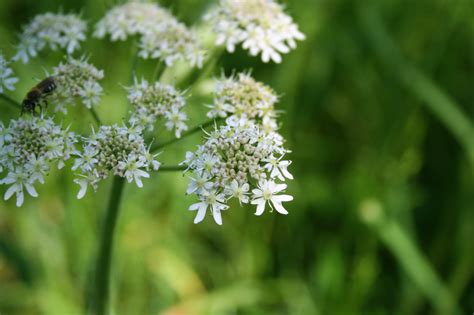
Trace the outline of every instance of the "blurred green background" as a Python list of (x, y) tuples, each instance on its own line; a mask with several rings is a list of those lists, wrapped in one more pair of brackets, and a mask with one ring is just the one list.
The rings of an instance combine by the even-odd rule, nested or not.
[[(215, 74), (252, 69), (253, 76), (273, 87), (282, 96), (278, 108), (284, 111), (281, 130), (292, 153), (294, 179), (287, 189), (296, 199), (287, 205), (288, 217), (269, 212), (255, 218), (252, 207), (241, 208), (236, 203), (224, 216), (224, 226), (218, 226), (209, 218), (199, 225), (192, 224), (194, 214), (186, 210), (195, 198), (185, 197), (186, 179), (179, 173), (155, 173), (142, 189), (127, 185), (115, 245), (112, 284), (112, 314), (332, 314), (471, 314), (474, 310), (474, 33), (474, 0), (295, 0), (284, 1), (288, 10), (307, 37), (296, 50), (284, 56), (282, 65), (265, 64), (241, 50), (223, 57)], [(111, 180), (102, 183), (96, 194), (90, 193), (81, 202), (75, 199), (78, 188), (69, 172), (53, 172), (39, 191), (39, 199), (28, 198), (24, 206), (16, 209), (13, 200), (0, 202), (0, 315), (40, 314), (83, 314), (86, 293)], [(7, 57), (13, 56), (17, 33), (34, 15), (48, 11), (81, 12), (91, 27), (116, 2), (111, 0), (1, 0), (0, 5), (0, 48)], [(104, 87), (106, 94), (97, 112), (107, 123), (120, 122), (128, 111), (122, 86), (129, 83), (131, 42), (113, 43), (91, 39), (81, 49), (96, 66), (105, 70)], [(46, 52), (26, 66), (16, 63), (12, 65), (21, 81), (11, 96), (19, 101), (33, 84), (61, 60), (61, 53)], [(196, 23), (211, 1), (195, 0), (164, 0), (160, 2), (189, 25)], [(211, 101), (207, 92), (211, 79), (192, 90), (188, 108), (192, 126), (206, 119), (203, 105)], [(200, 141), (198, 134), (170, 147), (159, 157), (165, 164), (174, 165)], [(94, 121), (87, 112), (77, 106), (66, 119), (76, 131), (86, 132)], [(136, 75), (148, 77), (154, 62), (140, 60)], [(1, 103), (1, 120), (5, 123), (19, 113)], [(157, 139), (171, 138), (165, 133)]]

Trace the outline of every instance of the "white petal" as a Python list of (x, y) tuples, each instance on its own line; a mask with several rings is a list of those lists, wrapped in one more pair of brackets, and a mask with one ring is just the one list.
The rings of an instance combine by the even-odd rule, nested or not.
[(275, 201), (272, 199), (272, 203), (276, 211), (282, 214), (287, 215), (288, 213), (286, 209), (282, 206), (281, 202)]
[(201, 203), (194, 221), (195, 225), (196, 224), (200, 222), (204, 219), (206, 213), (207, 205), (203, 203)]
[(12, 195), (16, 192), (18, 187), (17, 187), (16, 183), (15, 185), (10, 186), (7, 191), (6, 191), (4, 196), (4, 200), (6, 200), (10, 199)]
[(253, 201), (250, 203), (258, 205), (257, 206), (256, 210), (255, 215), (259, 216), (262, 215), (265, 209), (265, 203), (266, 203), (264, 199), (262, 198), (258, 198), (260, 199), (252, 200)]
[(19, 190), (16, 195), (17, 199), (16, 204), (17, 207), (19, 207), (23, 204), (24, 200), (24, 198), (23, 191)]
[(34, 186), (33, 186), (29, 184), (25, 184), (25, 187), (28, 193), (33, 197), (38, 197), (38, 194), (35, 189)]
[(213, 217), (215, 221), (218, 225), (222, 225), (222, 218), (220, 210), (217, 210), (213, 211)]
[(82, 199), (85, 195), (87, 191), (87, 186), (88, 186), (87, 182), (83, 181), (78, 182), (79, 186), (80, 184), (80, 189), (77, 195), (77, 199)]

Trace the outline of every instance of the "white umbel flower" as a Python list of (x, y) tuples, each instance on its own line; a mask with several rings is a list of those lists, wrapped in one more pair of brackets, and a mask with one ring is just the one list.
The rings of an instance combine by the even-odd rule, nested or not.
[(121, 40), (125, 40), (129, 37), (139, 35), (139, 56), (145, 59), (161, 59), (167, 66), (171, 66), (176, 60), (185, 60), (193, 66), (201, 67), (204, 57), (204, 51), (201, 47), (196, 34), (181, 23), (169, 12), (156, 4), (136, 1), (131, 2), (113, 7), (97, 24), (93, 35), (99, 38), (103, 38), (108, 35), (112, 41)]
[(104, 72), (98, 69), (88, 62), (85, 58), (77, 59), (71, 57), (67, 57), (66, 61), (53, 69), (53, 74), (57, 86), (56, 90), (47, 98), (55, 104), (55, 111), (67, 113), (67, 105), (74, 105), (78, 98), (83, 105), (89, 109), (99, 104), (103, 93), (103, 89), (99, 82), (104, 78)]
[(12, 91), (16, 88), (13, 86), (18, 82), (18, 78), (17, 78), (13, 76), (13, 70), (9, 67), (9, 63), (0, 52), (0, 94), (4, 93), (5, 90), (9, 90)]
[(277, 112), (274, 105), (278, 102), (278, 97), (274, 91), (269, 86), (257, 81), (247, 73), (239, 73), (228, 77), (223, 77), (216, 81), (214, 95), (213, 103), (207, 107), (211, 108), (207, 115), (209, 118), (222, 117), (220, 118), (231, 117), (238, 119), (244, 118), (252, 120), (262, 125), (266, 131), (276, 130), (277, 126), (276, 120)]
[(131, 116), (130, 122), (136, 125), (140, 125), (149, 130), (153, 130), (156, 122), (159, 118), (164, 118), (166, 121), (165, 125), (168, 130), (174, 130), (176, 138), (180, 138), (182, 132), (188, 129), (186, 124), (187, 116), (182, 110), (186, 103), (185, 93), (177, 90), (171, 85), (164, 84), (157, 82), (150, 84), (142, 78), (141, 82), (135, 79), (135, 84), (127, 88), (129, 101), (133, 105), (134, 109)]
[[(215, 128), (212, 132), (208, 133), (205, 143), (194, 152), (188, 152), (183, 163), (187, 165), (187, 172), (191, 172), (195, 175), (190, 176), (190, 182), (187, 190), (187, 194), (195, 194), (201, 202), (191, 206), (190, 210), (198, 210), (195, 223), (202, 221), (205, 211), (212, 203), (206, 198), (220, 196), (217, 206), (226, 205), (229, 200), (236, 198), (240, 204), (250, 203), (249, 191), (253, 188), (253, 204), (257, 204), (257, 213), (262, 212), (262, 206), (256, 201), (260, 196), (257, 189), (269, 189), (276, 194), (286, 187), (273, 181), (278, 179), (283, 181), (287, 178), (293, 178), (287, 169), (290, 161), (282, 161), (283, 156), (288, 152), (283, 146), (283, 139), (276, 131), (266, 132), (258, 125), (251, 121), (242, 119), (235, 120), (231, 117), (226, 119), (226, 125)], [(270, 201), (277, 211), (281, 210), (278, 197), (264, 200)], [(221, 219), (220, 211), (218, 211), (218, 219), (214, 218), (219, 223)], [(260, 183), (257, 188), (256, 183)]]
[(36, 57), (38, 53), (46, 47), (52, 50), (65, 49), (68, 54), (71, 54), (80, 47), (80, 43), (86, 39), (86, 33), (87, 25), (81, 18), (74, 14), (62, 14), (46, 13), (37, 16), (27, 25), (23, 27), (23, 32), (20, 36), (20, 41), (17, 53), (14, 58), (16, 60), (21, 60), (26, 64), (30, 58)]
[(17, 120), (12, 120), (7, 128), (0, 124), (0, 172), (6, 171), (6, 176), (0, 180), (0, 184), (11, 185), (3, 197), (7, 200), (15, 194), (17, 201), (16, 206), (22, 206), (24, 199), (24, 191), (26, 190), (30, 196), (37, 197), (37, 193), (34, 186), (37, 182), (44, 184), (45, 178), (48, 174), (52, 166), (60, 168), (64, 167), (64, 162), (70, 158), (71, 154), (74, 150), (74, 144), (76, 141), (76, 136), (71, 132), (55, 124), (51, 118), (35, 117), (25, 116)]
[(101, 126), (97, 132), (93, 132), (92, 136), (83, 140), (83, 150), (74, 152), (76, 159), (73, 170), (79, 171), (74, 182), (80, 185), (80, 189), (77, 198), (83, 198), (89, 185), (96, 191), (98, 182), (108, 177), (111, 172), (113, 175), (126, 178), (128, 182), (135, 182), (138, 187), (143, 187), (142, 178), (149, 178), (149, 171), (159, 169), (159, 164), (155, 159), (156, 155), (152, 155), (146, 146), (142, 136), (142, 128), (139, 126), (129, 125), (118, 126), (117, 124), (110, 126)]
[(225, 198), (222, 193), (218, 193), (214, 190), (204, 191), (200, 196), (201, 201), (190, 206), (189, 209), (191, 211), (198, 211), (195, 218), (194, 223), (200, 223), (204, 218), (208, 208), (209, 208), (215, 221), (218, 225), (222, 225), (222, 221), (221, 210), (228, 210), (228, 205), (224, 204)]
[(287, 53), (292, 49), (296, 48), (296, 40), (304, 40), (306, 36), (298, 30), (298, 26), (293, 22), (292, 18), (285, 13), (282, 6), (273, 0), (220, 0), (219, 5), (208, 14), (206, 15), (206, 19), (212, 22), (214, 32), (217, 34), (216, 45), (225, 45), (228, 52), (233, 53), (236, 46), (241, 44), (243, 48), (249, 51), (252, 56), (261, 55), (262, 62), (268, 62), (271, 60), (279, 64), (282, 60), (281, 55)]
[(287, 210), (282, 206), (282, 202), (292, 201), (293, 197), (290, 195), (276, 195), (281, 192), (287, 188), (287, 184), (277, 184), (272, 180), (265, 180), (259, 181), (258, 188), (252, 190), (253, 196), (251, 203), (258, 206), (257, 207), (255, 215), (259, 216), (263, 214), (267, 202), (271, 208), (284, 215), (288, 214)]

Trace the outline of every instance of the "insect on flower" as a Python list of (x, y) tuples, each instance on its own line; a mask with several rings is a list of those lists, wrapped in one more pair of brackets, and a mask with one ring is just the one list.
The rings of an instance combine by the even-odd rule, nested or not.
[(22, 103), (21, 113), (23, 114), (25, 112), (35, 113), (36, 106), (39, 106), (42, 110), (42, 105), (48, 105), (45, 97), (51, 93), (55, 90), (57, 86), (54, 77), (47, 77), (31, 89), (27, 94), (25, 98)]

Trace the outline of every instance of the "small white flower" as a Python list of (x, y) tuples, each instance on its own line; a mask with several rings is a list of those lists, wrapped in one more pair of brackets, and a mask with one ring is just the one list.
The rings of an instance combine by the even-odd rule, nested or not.
[(98, 82), (104, 78), (104, 72), (96, 68), (91, 64), (89, 64), (85, 58), (76, 59), (68, 56), (65, 63), (61, 63), (53, 69), (53, 74), (57, 87), (55, 91), (47, 98), (56, 105), (55, 110), (67, 113), (67, 105), (76, 105), (76, 99), (80, 99), (83, 105), (89, 109), (99, 104), (103, 92), (103, 88)]
[[(218, 201), (224, 205), (232, 198), (237, 198), (240, 204), (250, 202), (249, 192), (253, 187), (252, 204), (257, 204), (257, 215), (263, 213), (267, 201), (271, 207), (282, 213), (286, 213), (281, 202), (293, 200), (290, 195), (277, 195), (287, 187), (283, 184), (277, 184), (268, 178), (283, 176), (292, 177), (286, 168), (291, 161), (282, 161), (282, 158), (288, 151), (283, 148), (283, 142), (280, 135), (273, 131), (265, 132), (254, 122), (232, 116), (226, 120), (226, 125), (215, 127), (214, 131), (206, 132), (206, 140), (204, 144), (199, 146), (195, 152), (187, 152), (185, 161), (181, 164), (187, 165), (186, 172), (191, 172), (187, 194), (194, 194), (199, 198), (200, 202), (191, 206), (191, 210), (199, 210), (195, 222), (201, 221), (208, 206), (207, 197), (222, 194), (227, 200)], [(255, 181), (259, 183), (258, 187), (254, 186)], [(220, 212), (217, 220), (220, 222)]]
[(228, 209), (228, 206), (224, 204), (225, 202), (225, 198), (223, 194), (220, 194), (215, 191), (204, 191), (201, 196), (202, 196), (201, 201), (190, 206), (189, 209), (191, 211), (197, 211), (197, 213), (194, 222), (196, 224), (200, 222), (204, 219), (207, 209), (210, 208), (212, 214), (214, 219), (217, 224), (222, 225), (221, 211)]
[(144, 161), (138, 159), (135, 155), (131, 154), (125, 161), (121, 161), (118, 165), (118, 169), (124, 171), (124, 176), (130, 184), (133, 180), (139, 188), (143, 187), (143, 184), (141, 180), (141, 177), (145, 178), (149, 178), (149, 174), (140, 168), (146, 167)]
[(126, 88), (128, 92), (128, 98), (135, 110), (133, 111), (129, 122), (152, 131), (157, 120), (162, 116), (166, 121), (165, 125), (168, 130), (174, 130), (176, 138), (180, 138), (182, 132), (188, 129), (186, 124), (187, 116), (182, 110), (186, 103), (184, 93), (175, 89), (173, 86), (164, 84), (157, 82), (149, 85), (148, 81), (142, 79), (140, 83), (136, 78), (134, 85)]
[(4, 200), (7, 200), (11, 198), (13, 194), (16, 194), (16, 206), (19, 207), (24, 203), (24, 197), (23, 188), (26, 188), (27, 192), (33, 197), (37, 197), (38, 195), (34, 187), (31, 183), (29, 178), (29, 174), (18, 168), (15, 172), (9, 172), (6, 178), (4, 178), (0, 183), (7, 185), (11, 185), (6, 191), (4, 196)]
[(99, 105), (103, 90), (101, 86), (96, 82), (86, 81), (83, 86), (82, 90), (78, 91), (77, 95), (83, 100), (83, 104), (89, 109), (96, 105)]
[(35, 154), (31, 154), (27, 161), (25, 165), (25, 169), (30, 175), (29, 177), (31, 182), (39, 181), (42, 184), (44, 184), (44, 176), (46, 176), (48, 171), (49, 171), (49, 167), (46, 160), (46, 156), (41, 156), (37, 159)]
[(287, 210), (282, 206), (282, 202), (292, 201), (293, 197), (290, 195), (276, 195), (286, 189), (287, 185), (285, 184), (277, 184), (271, 180), (263, 180), (258, 183), (258, 188), (252, 190), (253, 196), (251, 204), (257, 205), (256, 214), (258, 216), (262, 215), (265, 209), (265, 205), (268, 203), (271, 208), (282, 214), (288, 214)]
[(293, 175), (287, 170), (288, 167), (291, 163), (291, 161), (284, 160), (280, 160), (284, 157), (282, 156), (278, 159), (273, 156), (273, 155), (266, 159), (261, 160), (268, 163), (264, 166), (269, 172), (270, 170), (270, 177), (273, 178), (277, 177), (279, 180), (284, 181), (285, 177), (289, 179), (293, 179)]
[(94, 35), (99, 38), (103, 38), (109, 34), (112, 41), (121, 40), (125, 40), (129, 37), (139, 35), (139, 46), (140, 50), (138, 54), (141, 58), (147, 59), (149, 58), (162, 60), (167, 66), (171, 66), (176, 60), (186, 60), (192, 66), (202, 67), (204, 52), (194, 31), (188, 29), (184, 24), (179, 22), (171, 13), (154, 3), (147, 3), (136, 1), (129, 1), (131, 2), (114, 7), (97, 23)]
[(251, 120), (258, 122), (264, 127), (264, 130), (270, 132), (278, 129), (275, 120), (277, 113), (275, 109), (275, 105), (279, 98), (272, 89), (262, 83), (255, 80), (247, 73), (239, 73), (228, 77), (223, 77), (216, 81), (215, 87), (213, 104), (208, 106), (212, 109), (206, 115), (211, 118), (218, 117), (227, 117), (231, 118), (231, 123), (240, 124), (244, 124)]
[(92, 185), (96, 191), (98, 182), (108, 177), (111, 172), (113, 175), (126, 178), (130, 184), (133, 180), (139, 188), (143, 186), (142, 178), (149, 178), (148, 170), (159, 170), (160, 163), (154, 159), (159, 154), (151, 154), (149, 151), (150, 147), (146, 147), (142, 133), (143, 127), (134, 125), (127, 125), (119, 126), (116, 124), (111, 126), (101, 126), (97, 132), (93, 130), (91, 138), (84, 138), (82, 151), (76, 151), (72, 153), (77, 157), (72, 170), (79, 170), (75, 182), (81, 186), (78, 197), (83, 197), (87, 189), (87, 185)]
[(217, 34), (216, 45), (225, 45), (228, 52), (233, 53), (237, 45), (242, 44), (243, 48), (249, 51), (252, 56), (256, 56), (260, 54), (263, 62), (268, 62), (271, 60), (279, 64), (282, 60), (281, 55), (287, 53), (296, 47), (296, 40), (305, 40), (304, 34), (299, 31), (297, 26), (293, 21), (291, 17), (284, 13), (283, 7), (274, 0), (220, 0), (219, 5), (206, 15), (205, 19), (212, 22), (213, 30)]
[(164, 114), (167, 121), (165, 125), (168, 130), (176, 129), (175, 130), (175, 136), (176, 138), (180, 138), (182, 132), (187, 130), (188, 128), (185, 122), (187, 120), (187, 116), (184, 112), (180, 112), (178, 109), (174, 108)]
[(9, 63), (0, 52), (0, 94), (4, 93), (4, 89), (12, 91), (15, 89), (14, 84), (18, 83), (18, 78), (14, 77), (13, 74), (13, 70), (9, 67)]
[(233, 180), (228, 187), (225, 188), (225, 194), (238, 199), (240, 204), (249, 202), (249, 198), (248, 194), (249, 188), (250, 187), (248, 183), (245, 183), (241, 185), (235, 180)]
[(210, 176), (204, 173), (202, 174), (204, 175), (200, 176), (190, 177), (190, 181), (187, 189), (186, 194), (190, 194), (195, 193), (200, 194), (204, 192), (204, 191), (208, 191), (212, 189), (214, 185), (214, 183), (209, 181), (210, 180)]
[(86, 39), (86, 23), (77, 16), (73, 14), (60, 14), (46, 13), (37, 16), (27, 25), (23, 27), (23, 32), (20, 36), (20, 42), (14, 60), (21, 60), (26, 63), (33, 57), (37, 56), (38, 52), (47, 47), (52, 50), (57, 50), (58, 48), (65, 49), (68, 54), (72, 54), (75, 50), (79, 48), (81, 42)]
[(32, 117), (22, 117), (17, 120), (12, 120), (7, 128), (1, 125), (0, 136), (0, 170), (6, 169), (9, 173), (4, 179), (0, 180), (0, 184), (11, 184), (5, 195), (5, 199), (9, 199), (15, 193), (17, 197), (17, 206), (22, 205), (24, 198), (24, 188), (31, 196), (36, 197), (37, 193), (33, 185), (37, 182), (44, 184), (45, 178), (53, 165), (61, 168), (66, 160), (68, 160), (76, 142), (76, 138), (74, 134), (54, 124), (51, 118), (39, 117), (34, 116)]

